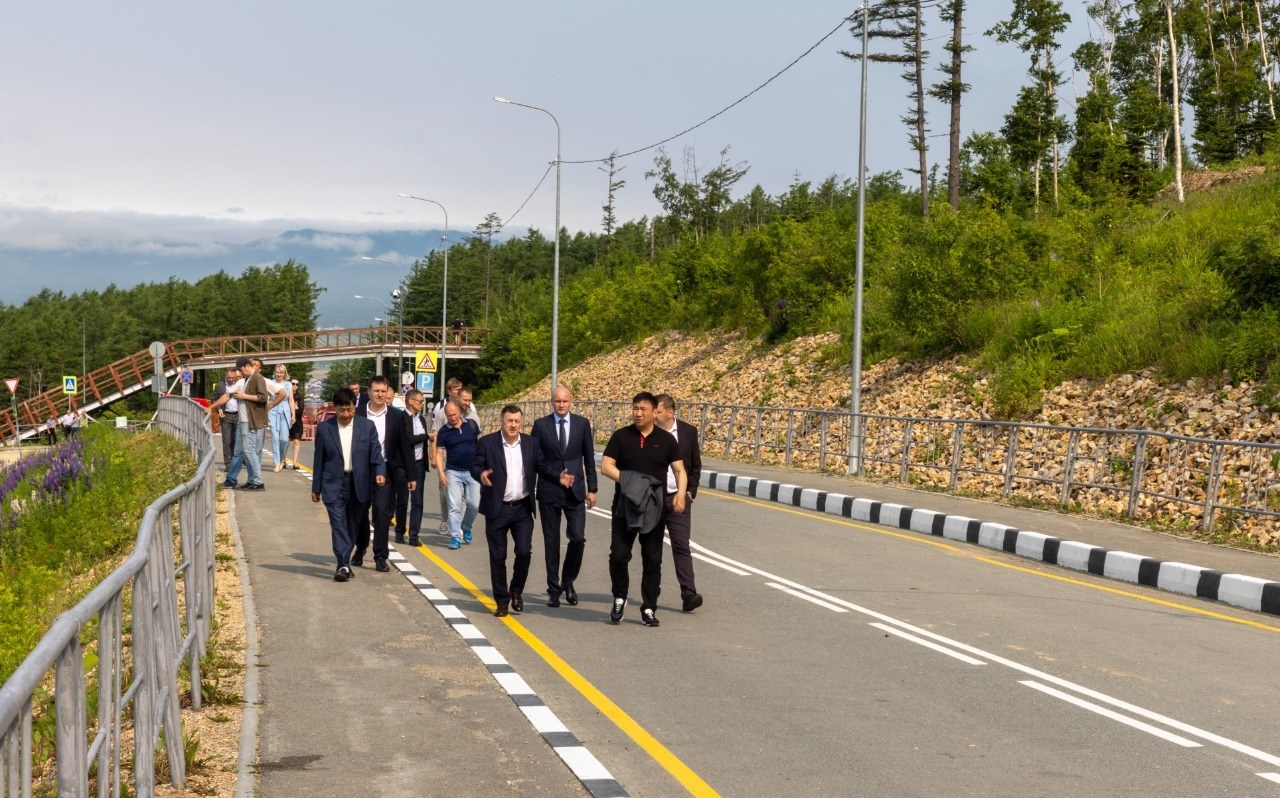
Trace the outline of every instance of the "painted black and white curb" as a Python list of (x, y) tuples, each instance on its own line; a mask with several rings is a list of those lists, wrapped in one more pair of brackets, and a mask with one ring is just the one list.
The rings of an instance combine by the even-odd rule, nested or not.
[(537, 731), (594, 798), (628, 798), (628, 794), (611, 774), (562, 722), (488, 640), (452, 602), (392, 546), (389, 555), (389, 563), (403, 574), (464, 640)]
[(998, 523), (856, 497), (779, 482), (714, 471), (702, 471), (700, 487), (775, 502), (845, 518), (970, 543), (1091, 574), (1189, 596), (1217, 601), (1253, 611), (1280, 616), (1280, 583), (1240, 574), (1227, 573), (1174, 561), (1164, 561), (1124, 551), (1108, 550), (1094, 545), (1055, 537)]

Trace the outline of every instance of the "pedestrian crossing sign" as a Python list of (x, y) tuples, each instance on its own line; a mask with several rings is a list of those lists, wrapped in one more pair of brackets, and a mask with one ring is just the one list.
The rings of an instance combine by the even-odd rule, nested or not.
[(63, 376), (63, 388), (64, 394), (72, 395), (78, 393), (77, 384), (77, 376)]
[(433, 373), (437, 370), (437, 363), (439, 355), (438, 350), (429, 350), (421, 349), (415, 351), (415, 371)]

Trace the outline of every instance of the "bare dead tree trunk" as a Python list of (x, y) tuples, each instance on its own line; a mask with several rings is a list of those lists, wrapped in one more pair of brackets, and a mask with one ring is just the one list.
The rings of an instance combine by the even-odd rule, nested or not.
[(1257, 16), (1258, 32), (1262, 62), (1268, 93), (1268, 100), (1270, 115), (1273, 121), (1277, 119), (1274, 96), (1275, 92), (1271, 63), (1269, 58), (1268, 43), (1263, 21), (1259, 0), (1254, 0), (1254, 5)]
[(1172, 0), (1164, 0), (1168, 28), (1170, 51), (1172, 102), (1174, 131), (1175, 181), (1177, 199), (1180, 204), (1185, 203), (1185, 195), (1182, 172), (1183, 168), (1181, 141), (1181, 121), (1178, 58), (1177, 53), (1176, 36), (1173, 19)]
[(948, 201), (953, 210), (958, 210), (960, 201), (960, 160), (961, 138), (961, 99), (964, 87), (961, 78), (961, 71), (963, 63), (963, 52), (962, 41), (963, 31), (962, 18), (964, 5), (963, 0), (956, 0), (953, 6), (953, 20), (951, 64), (950, 76), (952, 81), (951, 86), (948, 179)]
[(914, 27), (914, 57), (916, 109), (916, 125), (917, 147), (920, 175), (922, 216), (927, 219), (929, 214), (929, 178), (928, 174), (925, 99), (923, 51), (923, 21), (921, 0), (915, 0), (913, 27)]

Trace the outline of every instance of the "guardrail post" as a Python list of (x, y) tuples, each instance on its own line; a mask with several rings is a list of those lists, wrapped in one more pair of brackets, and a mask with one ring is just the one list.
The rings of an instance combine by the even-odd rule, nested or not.
[(1008, 497), (1012, 491), (1016, 466), (1016, 459), (1018, 443), (1018, 426), (1008, 426), (1010, 436), (1005, 460), (1004, 475), (1004, 484), (1001, 492), (1002, 497)]
[(963, 437), (964, 423), (957, 421), (955, 424), (955, 430), (953, 435), (952, 456), (949, 481), (949, 489), (953, 490), (957, 487), (958, 481), (958, 475), (962, 457)]
[(1066, 506), (1070, 501), (1072, 490), (1072, 484), (1078, 451), (1080, 435), (1080, 430), (1072, 430), (1069, 437), (1063, 472), (1063, 480), (1059, 500), (1060, 506)]
[(1206, 532), (1211, 532), (1213, 528), (1217, 494), (1223, 448), (1223, 444), (1218, 444), (1212, 447), (1212, 453), (1206, 477), (1205, 492), (1202, 520), (1202, 529)]
[(725, 457), (729, 459), (731, 450), (737, 418), (738, 407), (732, 405), (728, 427), (726, 434), (725, 451)]
[(1145, 433), (1138, 433), (1134, 450), (1131, 481), (1127, 510), (1127, 517), (1131, 519), (1135, 517), (1138, 506), (1145, 469), (1145, 452), (1147, 437)]
[(902, 462), (900, 474), (900, 481), (904, 483), (908, 483), (909, 479), (910, 457), (912, 445), (913, 423), (913, 419), (908, 419), (905, 424), (904, 430), (902, 452)]
[(784, 465), (790, 465), (792, 457), (794, 441), (794, 432), (795, 410), (789, 410), (786, 434)]
[(155, 734), (156, 668), (154, 652), (153, 591), (151, 569), (145, 566), (136, 573), (132, 594), (133, 626), (132, 644), (134, 672), (139, 684), (134, 700), (134, 770), (135, 792), (138, 798), (151, 798), (154, 794), (155, 768), (154, 757)]
[(86, 747), (87, 721), (83, 654), (79, 638), (74, 636), (57, 658), (55, 682), (56, 739), (55, 746), (59, 798), (88, 798), (87, 754)]
[(755, 451), (754, 458), (757, 463), (761, 460), (762, 437), (762, 429), (764, 412), (763, 408), (757, 408), (755, 416), (755, 438), (754, 445)]
[(829, 421), (829, 414), (822, 410), (820, 418), (819, 468), (819, 470), (826, 470), (827, 444)]

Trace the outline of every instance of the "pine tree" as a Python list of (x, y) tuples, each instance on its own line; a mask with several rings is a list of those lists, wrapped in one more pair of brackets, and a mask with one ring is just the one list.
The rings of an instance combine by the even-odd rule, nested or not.
[(961, 174), (960, 158), (961, 150), (961, 97), (971, 87), (962, 80), (963, 55), (974, 48), (963, 44), (963, 14), (966, 0), (946, 0), (940, 8), (941, 20), (952, 23), (952, 34), (944, 48), (950, 56), (950, 60), (939, 68), (948, 78), (933, 85), (929, 93), (931, 97), (947, 103), (950, 111), (948, 171), (948, 201), (954, 211), (959, 209)]

